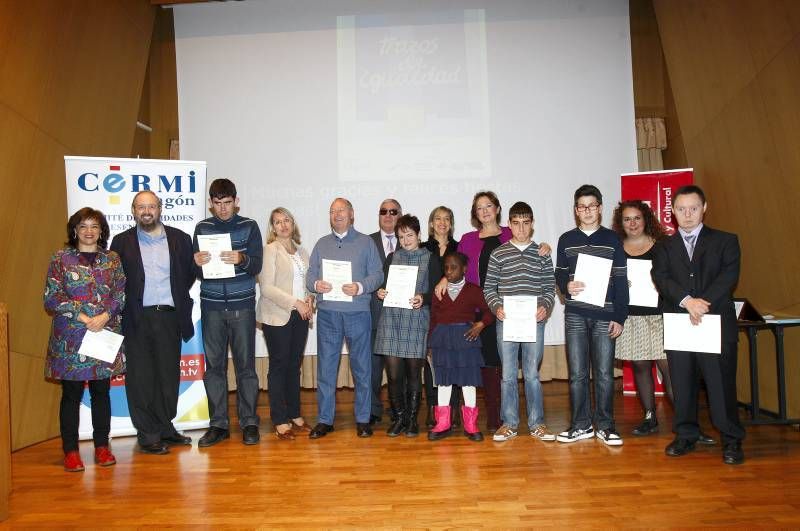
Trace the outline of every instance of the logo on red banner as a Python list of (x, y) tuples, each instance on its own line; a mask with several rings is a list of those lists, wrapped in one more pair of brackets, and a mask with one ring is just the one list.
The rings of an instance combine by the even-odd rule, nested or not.
[(689, 169), (656, 171), (625, 174), (621, 175), (621, 197), (623, 201), (639, 199), (648, 204), (662, 225), (666, 234), (671, 236), (676, 230), (672, 217), (672, 197), (679, 187), (693, 183), (693, 169)]
[(203, 379), (205, 368), (203, 354), (182, 354), (180, 362), (181, 382), (198, 381)]

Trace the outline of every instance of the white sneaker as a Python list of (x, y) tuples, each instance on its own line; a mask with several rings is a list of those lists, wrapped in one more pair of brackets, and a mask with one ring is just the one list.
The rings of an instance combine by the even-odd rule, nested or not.
[(609, 430), (597, 430), (596, 437), (602, 441), (607, 445), (612, 446), (619, 446), (623, 444), (623, 441), (619, 434), (614, 430), (607, 429)]
[(533, 428), (530, 432), (531, 437), (537, 438), (543, 441), (554, 441), (556, 438), (555, 434), (549, 431), (549, 430), (545, 424), (539, 424)]
[(494, 433), (493, 437), (493, 441), (502, 442), (510, 440), (518, 435), (517, 429), (511, 427), (505, 424), (504, 424)]
[(572, 443), (577, 441), (594, 437), (594, 431), (591, 426), (586, 429), (579, 429), (575, 428), (559, 433), (556, 438), (557, 442), (568, 443)]

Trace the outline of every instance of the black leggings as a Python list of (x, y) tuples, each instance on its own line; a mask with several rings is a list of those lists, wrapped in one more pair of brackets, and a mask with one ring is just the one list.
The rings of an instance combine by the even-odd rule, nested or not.
[[(62, 395), (60, 405), (60, 428), (62, 440), (62, 446), (65, 453), (78, 450), (80, 411), (80, 405), (84, 389), (84, 381), (61, 380), (62, 388)], [(91, 402), (91, 412), (94, 444), (95, 448), (109, 445), (109, 437), (111, 412), (110, 397), (110, 379), (88, 380)]]
[[(655, 411), (654, 379), (653, 381), (652, 368), (653, 361), (649, 360), (643, 361), (632, 361), (635, 383), (640, 401), (645, 412), (651, 411)], [(670, 402), (673, 403), (673, 395), (669, 372), (668, 363), (666, 359), (662, 359), (655, 361), (662, 378), (666, 394)]]
[[(421, 390), (421, 372), (426, 360), (423, 358), (404, 358), (393, 356), (385, 356), (385, 366), (387, 375), (390, 397), (393, 396), (402, 401), (406, 391), (410, 394), (419, 394)], [(405, 390), (402, 386), (405, 380)]]

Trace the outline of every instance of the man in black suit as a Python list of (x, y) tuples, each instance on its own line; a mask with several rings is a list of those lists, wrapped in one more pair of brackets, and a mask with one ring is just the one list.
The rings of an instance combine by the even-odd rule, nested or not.
[[(380, 230), (370, 235), (378, 249), (382, 265), (384, 266), (388, 255), (397, 248), (397, 239), (395, 233), (395, 226), (399, 217), (403, 215), (401, 206), (397, 200), (389, 198), (383, 201), (379, 208), (379, 224)], [(370, 424), (380, 423), (383, 410), (383, 404), (380, 398), (384, 367), (384, 359), (382, 355), (377, 355), (373, 353), (372, 362), (371, 388), (372, 390)], [(382, 301), (373, 294), (370, 304), (372, 323), (372, 341), (374, 341), (382, 307)]]
[(140, 452), (151, 454), (165, 454), (169, 452), (169, 445), (191, 445), (191, 439), (178, 433), (172, 423), (177, 411), (180, 372), (181, 338), (188, 340), (195, 334), (191, 316), (193, 302), (188, 293), (195, 280), (192, 243), (189, 235), (178, 229), (163, 225), (160, 218), (162, 202), (152, 191), (142, 191), (135, 196), (131, 207), (137, 225), (115, 236), (110, 248), (119, 254), (127, 278), (126, 289), (126, 303), (122, 318), (127, 363), (126, 392), (131, 419), (136, 429)]
[(692, 324), (698, 325), (706, 314), (716, 314), (721, 316), (721, 354), (714, 354), (680, 351), (667, 351), (673, 390), (675, 412), (673, 426), (676, 437), (665, 449), (667, 456), (678, 457), (694, 450), (699, 434), (697, 415), (698, 380), (696, 374), (697, 367), (702, 373), (706, 386), (713, 424), (721, 431), (723, 446), (723, 461), (727, 464), (740, 464), (745, 460), (741, 444), (746, 432), (739, 421), (736, 388), (738, 330), (732, 296), (739, 277), (740, 265), (740, 250), (737, 235), (713, 229), (702, 223), (707, 206), (704, 192), (698, 186), (690, 185), (679, 188), (673, 196), (673, 211), (679, 230), (656, 247), (652, 275), (655, 283), (664, 299), (664, 311), (671, 313), (689, 313)]

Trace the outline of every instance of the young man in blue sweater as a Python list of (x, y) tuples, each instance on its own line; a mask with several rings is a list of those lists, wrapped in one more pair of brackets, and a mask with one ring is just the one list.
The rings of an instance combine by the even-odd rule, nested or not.
[[(244, 444), (251, 445), (259, 443), (259, 419), (256, 410), (259, 388), (255, 365), (255, 280), (262, 267), (263, 245), (259, 228), (254, 220), (238, 215), (239, 200), (234, 183), (227, 179), (216, 179), (209, 187), (209, 204), (213, 215), (197, 224), (193, 240), (198, 277), (201, 281), (201, 320), (206, 362), (204, 380), (209, 406), (210, 428), (197, 444), (201, 447), (212, 446), (230, 437), (229, 428), (227, 370), (229, 345), (232, 354), (237, 384), (237, 410)], [(208, 264), (213, 256), (208, 252), (199, 250), (198, 235), (230, 234), (231, 250), (220, 252), (221, 262), (234, 266), (234, 277), (207, 279), (203, 277), (202, 266)]]
[[(574, 193), (574, 210), (577, 227), (561, 235), (558, 243), (555, 275), (557, 286), (565, 298), (566, 347), (569, 364), (569, 386), (572, 418), (570, 428), (557, 436), (558, 442), (569, 443), (595, 436), (607, 445), (620, 446), (623, 442), (616, 429), (613, 412), (614, 375), (613, 370), (615, 339), (620, 335), (627, 316), (629, 299), (625, 256), (623, 246), (615, 232), (601, 226), (602, 206), (602, 194), (594, 185), (583, 185)], [(604, 303), (602, 308), (573, 298), (585, 289), (584, 283), (573, 279), (580, 254), (607, 259), (613, 261)], [(595, 411), (590, 415), (591, 399), (589, 373), (589, 358), (590, 354), (595, 394)], [(593, 427), (593, 420), (597, 431)]]

